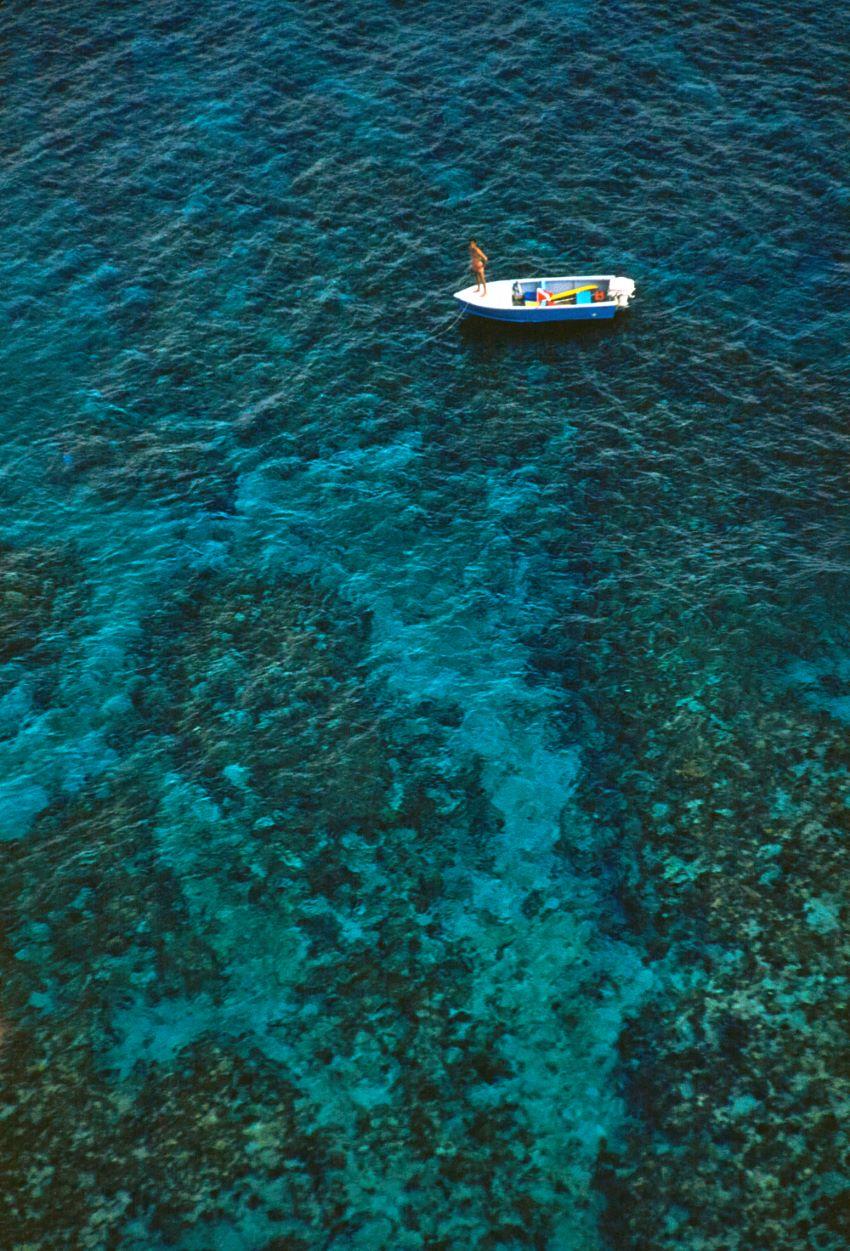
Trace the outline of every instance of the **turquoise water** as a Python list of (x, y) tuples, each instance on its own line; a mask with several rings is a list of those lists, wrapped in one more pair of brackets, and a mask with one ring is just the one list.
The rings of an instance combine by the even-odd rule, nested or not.
[[(850, 866), (850, 509), (847, 498), (847, 127), (837, 13), (815, 4), (341, 3), (11, 3), (0, 14), (4, 81), (0, 174), (2, 465), (0, 692), (2, 1245), (33, 1251), (766, 1251), (843, 1248), (850, 1240), (848, 877)], [(613, 326), (538, 333), (452, 322), (470, 234), (490, 253), (492, 274), (600, 271), (633, 276), (639, 299)]]

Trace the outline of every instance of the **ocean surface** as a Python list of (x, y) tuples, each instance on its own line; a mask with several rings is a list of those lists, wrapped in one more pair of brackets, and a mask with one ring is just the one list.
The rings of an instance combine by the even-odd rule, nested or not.
[[(839, 8), (807, 0), (305, 2), (266, 0), (7, 0), (0, 14), (0, 492), (0, 1246), (33, 1251), (837, 1251), (850, 1243), (850, 316), (848, 51)], [(533, 332), (455, 321), (470, 235), (489, 253), (491, 277), (596, 271), (635, 278), (638, 299), (613, 325)]]

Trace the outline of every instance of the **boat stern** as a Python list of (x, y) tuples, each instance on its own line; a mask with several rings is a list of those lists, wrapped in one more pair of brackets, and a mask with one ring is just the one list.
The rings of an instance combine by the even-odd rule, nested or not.
[(619, 276), (615, 276), (610, 280), (608, 293), (610, 299), (614, 300), (619, 309), (624, 309), (628, 307), (629, 303), (635, 292), (635, 282), (627, 277)]

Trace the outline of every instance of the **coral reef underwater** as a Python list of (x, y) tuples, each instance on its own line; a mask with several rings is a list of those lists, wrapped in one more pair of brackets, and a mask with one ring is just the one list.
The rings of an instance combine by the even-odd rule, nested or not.
[[(804, 4), (501, 3), (206, 3), (6, 3), (0, 13), (0, 54), (11, 89), (0, 101), (0, 423), (0, 1247), (38, 1251), (843, 1251), (850, 1241), (847, 883), (850, 688), (845, 80), (833, 9)], [(595, 269), (634, 277), (639, 297), (614, 326), (531, 336), (453, 321), (470, 234), (483, 241), (494, 277)]]

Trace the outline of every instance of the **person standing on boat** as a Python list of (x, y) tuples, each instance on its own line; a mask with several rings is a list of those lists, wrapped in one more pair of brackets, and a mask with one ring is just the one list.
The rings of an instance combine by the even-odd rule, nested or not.
[(488, 257), (479, 247), (473, 238), (469, 245), (471, 268), (476, 277), (476, 293), (479, 293), (479, 288), (484, 288), (480, 293), (486, 296), (486, 284), (485, 265), (488, 261)]

